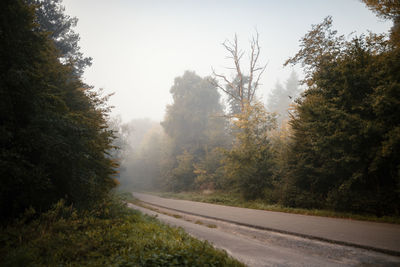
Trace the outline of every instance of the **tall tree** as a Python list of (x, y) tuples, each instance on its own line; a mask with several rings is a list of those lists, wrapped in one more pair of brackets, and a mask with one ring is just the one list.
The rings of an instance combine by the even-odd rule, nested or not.
[(275, 126), (275, 119), (273, 114), (266, 112), (265, 108), (256, 98), (256, 93), (259, 86), (261, 77), (267, 65), (260, 66), (259, 61), (260, 53), (259, 36), (258, 33), (252, 39), (250, 43), (250, 60), (248, 73), (242, 72), (241, 60), (244, 53), (238, 46), (237, 36), (235, 35), (233, 42), (226, 40), (223, 44), (234, 64), (235, 77), (232, 81), (224, 75), (213, 72), (214, 77), (213, 84), (221, 90), (227, 95), (231, 113), (227, 115), (231, 120), (231, 128), (234, 139), (233, 145), (230, 150), (226, 150), (222, 161), (225, 175), (231, 183), (231, 186), (235, 186), (243, 195), (246, 198), (255, 198), (263, 196), (265, 188), (271, 185), (272, 172), (273, 166), (273, 156), (268, 135), (269, 130)]
[(30, 205), (38, 210), (45, 209), (60, 198), (64, 198), (69, 202), (82, 207), (90, 205), (103, 197), (115, 184), (111, 176), (114, 172), (112, 159), (105, 157), (112, 141), (112, 132), (107, 130), (105, 117), (108, 111), (106, 100), (93, 90), (85, 89), (81, 81), (74, 75), (71, 66), (61, 64), (53, 41), (49, 39), (47, 34), (38, 29), (35, 19), (35, 8), (20, 0), (4, 0), (0, 5), (0, 82), (0, 150), (0, 189), (0, 210), (3, 217), (14, 217)]
[(395, 45), (399, 46), (400, 44), (400, 2), (395, 0), (361, 0), (366, 4), (368, 8), (375, 12), (378, 16), (384, 19), (393, 21), (393, 26), (391, 29), (391, 39)]
[(182, 77), (177, 77), (170, 91), (173, 97), (174, 104), (167, 106), (165, 118), (161, 124), (169, 136), (173, 138), (177, 146), (177, 153), (197, 147), (201, 147), (214, 141), (209, 138), (213, 135), (213, 131), (217, 131), (216, 142), (219, 142), (223, 140), (224, 120), (221, 116), (223, 111), (220, 101), (220, 96), (216, 88), (210, 84), (208, 78), (201, 78), (193, 72), (186, 71)]
[(261, 102), (256, 102), (251, 105), (246, 103), (242, 112), (238, 115), (238, 119), (233, 121), (235, 141), (232, 149), (225, 151), (225, 158), (223, 159), (225, 174), (233, 183), (246, 199), (252, 199), (264, 196), (264, 192), (265, 188), (272, 185), (272, 172), (274, 164), (271, 146), (270, 144), (269, 131), (275, 127), (275, 119), (273, 114), (267, 113)]
[(256, 92), (260, 84), (260, 79), (266, 68), (266, 64), (262, 66), (259, 65), (260, 48), (259, 41), (259, 35), (257, 31), (255, 38), (254, 36), (250, 43), (250, 60), (248, 73), (243, 73), (241, 64), (241, 60), (244, 54), (244, 53), (238, 46), (238, 42), (236, 34), (232, 42), (227, 40), (222, 44), (229, 54), (228, 58), (233, 59), (235, 74), (235, 79), (228, 79), (226, 75), (216, 73), (213, 69), (214, 79), (210, 81), (228, 96), (229, 102), (231, 109), (236, 113), (239, 106), (241, 113), (244, 109), (246, 103), (252, 103), (256, 96)]
[(308, 89), (305, 91), (303, 99), (298, 101), (295, 117), (291, 122), (294, 140), (291, 153), (290, 167), (293, 184), (301, 192), (298, 196), (296, 205), (309, 206), (313, 207), (327, 205), (335, 209), (374, 213), (378, 215), (387, 214), (398, 214), (400, 210), (400, 189), (400, 158), (398, 152), (400, 148), (399, 116), (393, 114), (400, 114), (400, 100), (399, 49), (393, 46), (384, 36), (374, 35), (355, 37), (348, 41), (331, 29), (332, 20), (328, 17), (323, 23), (316, 25), (302, 40), (302, 49), (287, 63), (300, 63), (306, 68)]
[(92, 58), (84, 56), (80, 50), (79, 41), (81, 36), (72, 29), (77, 26), (78, 18), (69, 16), (65, 14), (65, 8), (62, 4), (62, 0), (26, 0), (29, 4), (33, 4), (37, 6), (35, 14), (36, 14), (36, 20), (39, 26), (38, 29), (44, 32), (49, 33), (49, 37), (54, 41), (56, 47), (60, 53), (60, 59), (62, 63), (73, 63), (74, 74), (81, 77), (86, 67), (91, 66)]
[(172, 154), (176, 159), (173, 169), (169, 174), (170, 188), (176, 190), (189, 189), (193, 184), (196, 176), (192, 165), (204, 157), (206, 148), (211, 149), (226, 143), (225, 126), (225, 120), (222, 115), (223, 111), (220, 101), (220, 96), (216, 87), (209, 82), (209, 78), (201, 78), (193, 72), (186, 71), (182, 77), (177, 77), (170, 91), (174, 101), (172, 105), (168, 105), (164, 121), (161, 123), (166, 133), (171, 139), (173, 143), (173, 150)]

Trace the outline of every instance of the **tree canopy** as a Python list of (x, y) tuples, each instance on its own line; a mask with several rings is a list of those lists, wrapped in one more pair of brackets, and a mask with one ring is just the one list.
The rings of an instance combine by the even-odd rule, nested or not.
[(0, 117), (1, 145), (0, 162), (1, 170), (0, 209), (3, 217), (14, 217), (30, 206), (38, 210), (46, 209), (53, 203), (63, 198), (77, 206), (87, 206), (102, 198), (115, 184), (112, 178), (114, 163), (106, 154), (110, 147), (112, 132), (107, 130), (106, 115), (109, 110), (106, 99), (93, 90), (87, 88), (74, 73), (74, 67), (70, 64), (62, 64), (59, 60), (59, 53), (54, 43), (35, 21), (35, 7), (20, 0), (7, 0), (1, 2), (0, 11), (1, 15), (0, 28), (0, 102), (1, 112)]
[(287, 62), (302, 64), (308, 72), (307, 80), (308, 88), (298, 103), (295, 116), (291, 122), (294, 139), (290, 161), (292, 169), (291, 176), (296, 187), (309, 196), (307, 202), (296, 205), (317, 206), (326, 204), (336, 209), (369, 212), (377, 215), (399, 213), (400, 193), (400, 158), (398, 153), (400, 141), (399, 126), (400, 102), (399, 49), (392, 46), (385, 36), (371, 34), (367, 36), (354, 37), (350, 40), (346, 40), (331, 29), (332, 20), (328, 18), (322, 23), (316, 26), (302, 39), (302, 49)]

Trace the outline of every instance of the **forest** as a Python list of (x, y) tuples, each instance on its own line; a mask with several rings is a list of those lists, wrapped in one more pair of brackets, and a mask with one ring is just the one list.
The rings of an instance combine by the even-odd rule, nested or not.
[(381, 18), (393, 21), (393, 26), (388, 34), (341, 35), (332, 27), (333, 19), (329, 17), (306, 33), (300, 41), (300, 50), (286, 61), (284, 65), (300, 65), (305, 73), (304, 79), (300, 80), (294, 71), (284, 84), (278, 83), (265, 104), (258, 98), (259, 80), (265, 69), (259, 59), (260, 47), (257, 32), (251, 41), (246, 55), (249, 59), (247, 71), (242, 67), (245, 49), (238, 47), (237, 36), (224, 42), (223, 46), (235, 72), (233, 79), (222, 73), (213, 73), (206, 77), (201, 77), (192, 71), (186, 71), (182, 76), (176, 77), (170, 91), (174, 101), (166, 109), (164, 120), (159, 124), (145, 119), (122, 123), (114, 118), (114, 127), (121, 140), (119, 144), (124, 154), (119, 173), (121, 188), (132, 190), (186, 192), (225, 192), (238, 193), (246, 200), (258, 199), (266, 203), (290, 207), (313, 209), (323, 209), (380, 216), (391, 215), (398, 216), (400, 205), (400, 150), (399, 25), (399, 5), (389, 2), (364, 1), (366, 5)]
[[(287, 59), (284, 65), (299, 65), (305, 73), (303, 79), (294, 71), (285, 83), (277, 83), (265, 104), (259, 96), (260, 80), (267, 66), (260, 58), (261, 47), (258, 32), (254, 33), (248, 49), (239, 47), (236, 35), (222, 44), (235, 75), (231, 78), (228, 74), (213, 70), (209, 76), (202, 77), (189, 69), (175, 79), (170, 89), (173, 101), (167, 106), (164, 118), (161, 123), (146, 119), (136, 119), (126, 123), (119, 117), (109, 115), (112, 109), (107, 100), (112, 96), (85, 83), (82, 77), (85, 69), (91, 66), (92, 59), (81, 52), (79, 45), (80, 35), (73, 31), (78, 19), (65, 15), (61, 0), (5, 0), (0, 3), (0, 132), (0, 212), (2, 216), (0, 236), (0, 264), (7, 266), (24, 266), (26, 262), (46, 266), (73, 260), (75, 265), (89, 261), (85, 253), (95, 251), (91, 259), (94, 266), (117, 262), (122, 265), (130, 261), (146, 266), (161, 266), (163, 261), (176, 262), (176, 266), (201, 266), (212, 261), (217, 266), (242, 266), (222, 252), (216, 252), (210, 244), (198, 241), (176, 229), (172, 230), (149, 218), (124, 208), (124, 202), (116, 197), (118, 191), (197, 192), (205, 193), (216, 192), (239, 194), (246, 201), (258, 200), (264, 203), (296, 208), (329, 210), (377, 216), (400, 216), (400, 4), (394, 1), (364, 0), (365, 5), (379, 17), (394, 22), (389, 33), (342, 36), (333, 27), (333, 18), (328, 16), (319, 24), (313, 25), (300, 41), (298, 52)], [(133, 254), (120, 248), (137, 245)], [(128, 233), (137, 235), (127, 240), (123, 238)], [(69, 242), (73, 245), (67, 249), (61, 246)]]

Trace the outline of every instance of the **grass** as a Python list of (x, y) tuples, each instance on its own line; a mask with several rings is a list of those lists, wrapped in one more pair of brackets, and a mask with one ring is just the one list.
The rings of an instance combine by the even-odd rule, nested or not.
[[(142, 207), (156, 212), (179, 219), (182, 219), (189, 222), (191, 222), (193, 221), (180, 215), (167, 212), (160, 210), (152, 206), (147, 205), (141, 202), (137, 199), (132, 196), (132, 194), (125, 192), (123, 194), (125, 200), (131, 203)], [(213, 224), (206, 224), (199, 220), (196, 220), (194, 223), (199, 225), (203, 225), (209, 228), (217, 228), (217, 225)]]
[(263, 210), (282, 212), (307, 215), (328, 217), (349, 219), (369, 221), (400, 224), (400, 217), (385, 216), (381, 217), (377, 217), (373, 215), (357, 214), (316, 209), (306, 209), (286, 207), (275, 204), (269, 204), (262, 200), (261, 199), (250, 201), (244, 199), (237, 193), (215, 191), (208, 194), (204, 194), (200, 192), (182, 192), (178, 193), (170, 192), (152, 192), (149, 194), (154, 194), (162, 197), (195, 201), (208, 203), (225, 205), (229, 206), (240, 207)]
[(173, 228), (161, 223), (153, 217), (145, 216), (140, 213), (127, 208), (119, 203), (115, 204), (106, 203), (97, 210), (92, 211), (80, 212), (71, 207), (67, 206), (61, 201), (49, 211), (40, 215), (31, 210), (26, 213), (22, 218), (0, 229), (0, 266), (245, 266), (228, 256), (225, 252), (213, 248), (209, 243), (200, 241), (191, 237), (180, 228)]

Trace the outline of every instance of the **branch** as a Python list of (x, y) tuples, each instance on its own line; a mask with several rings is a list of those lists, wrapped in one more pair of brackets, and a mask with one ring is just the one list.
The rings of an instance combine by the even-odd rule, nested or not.
[[(237, 100), (238, 100), (237, 96), (236, 96), (227, 90), (223, 87), (219, 85), (219, 83), (214, 79), (212, 79), (210, 80), (211, 84), (212, 84), (223, 91), (225, 93), (229, 95), (233, 98)], [(232, 82), (229, 81), (226, 77), (226, 76), (219, 74), (216, 73), (214, 69), (212, 69), (213, 75), (216, 77), (221, 78), (225, 81), (228, 86), (234, 90), (235, 90), (235, 88)]]
[(258, 87), (259, 85), (259, 81), (266, 68), (268, 64), (267, 62), (261, 69), (261, 70), (258, 75), (256, 81), (254, 85), (254, 89), (252, 94), (251, 96), (251, 100), (254, 97), (255, 91)]

